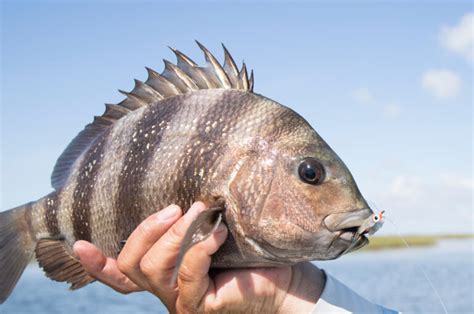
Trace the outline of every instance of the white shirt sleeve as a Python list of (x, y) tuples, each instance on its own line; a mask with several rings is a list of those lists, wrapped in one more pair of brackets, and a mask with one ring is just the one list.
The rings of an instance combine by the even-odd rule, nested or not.
[(311, 313), (379, 313), (383, 314), (388, 313), (398, 313), (400, 312), (388, 309), (373, 303), (367, 300), (337, 280), (325, 272), (326, 276), (326, 283), (320, 298), (313, 309)]

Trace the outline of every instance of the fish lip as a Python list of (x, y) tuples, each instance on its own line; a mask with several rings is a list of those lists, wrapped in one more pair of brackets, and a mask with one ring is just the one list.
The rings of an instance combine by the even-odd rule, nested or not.
[(332, 232), (345, 231), (354, 231), (361, 226), (363, 222), (373, 214), (373, 211), (369, 208), (364, 208), (362, 209), (358, 209), (341, 213), (330, 214), (323, 219), (323, 223), (328, 230)]
[(351, 244), (349, 246), (346, 250), (344, 250), (342, 254), (346, 254), (357, 250), (367, 245), (369, 242), (368, 238), (363, 235), (358, 235), (358, 237), (356, 238), (354, 237)]

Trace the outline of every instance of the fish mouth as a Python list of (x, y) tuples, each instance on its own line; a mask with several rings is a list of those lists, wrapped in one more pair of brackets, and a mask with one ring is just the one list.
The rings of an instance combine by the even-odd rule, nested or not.
[(329, 247), (333, 246), (336, 241), (339, 248), (342, 245), (343, 248), (338, 255), (340, 256), (359, 249), (363, 247), (369, 243), (368, 238), (363, 234), (358, 233), (358, 227), (351, 227), (353, 228), (348, 228), (335, 232), (335, 235)]
[(332, 232), (344, 231), (351, 232), (357, 232), (357, 230), (363, 223), (363, 222), (373, 214), (372, 210), (370, 208), (366, 208), (340, 213), (331, 214), (325, 217), (323, 221), (327, 229)]
[(336, 240), (342, 241), (348, 247), (340, 255), (354, 251), (368, 244), (369, 241), (366, 236), (358, 231), (363, 222), (373, 214), (372, 210), (369, 208), (365, 208), (341, 213), (331, 214), (327, 216), (323, 221), (327, 229), (335, 234), (332, 244)]

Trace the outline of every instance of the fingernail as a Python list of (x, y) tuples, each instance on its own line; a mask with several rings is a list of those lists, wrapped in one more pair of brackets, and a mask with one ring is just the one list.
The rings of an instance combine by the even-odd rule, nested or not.
[(163, 220), (161, 221), (167, 220), (173, 218), (177, 215), (180, 210), (180, 209), (178, 206), (174, 205), (172, 205), (160, 211), (157, 216), (158, 220)]

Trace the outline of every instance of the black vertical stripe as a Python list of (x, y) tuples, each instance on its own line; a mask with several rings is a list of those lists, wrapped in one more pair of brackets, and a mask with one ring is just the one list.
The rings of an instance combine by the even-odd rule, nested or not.
[(47, 196), (42, 200), (44, 202), (43, 206), (45, 207), (45, 217), (44, 217), (47, 230), (50, 236), (54, 237), (60, 235), (60, 230), (58, 220), (58, 209), (59, 211), (57, 192), (53, 192)]
[(184, 166), (175, 177), (177, 189), (176, 192), (176, 203), (186, 210), (190, 207), (192, 203), (198, 200), (213, 201), (209, 199), (212, 195), (203, 195), (203, 188), (209, 184), (209, 177), (216, 167), (216, 163), (228, 147), (228, 140), (229, 130), (237, 125), (242, 119), (246, 119), (246, 115), (256, 106), (255, 99), (247, 94), (230, 91), (224, 91), (221, 98), (215, 98), (207, 113), (199, 119), (196, 133), (189, 141), (189, 143), (200, 143), (197, 145), (193, 145), (192, 149), (184, 154), (179, 163)]
[(123, 164), (119, 179), (119, 185), (114, 208), (116, 211), (116, 233), (120, 240), (125, 240), (142, 219), (144, 208), (140, 207), (145, 203), (142, 199), (142, 186), (156, 150), (159, 146), (166, 128), (179, 111), (183, 102), (187, 96), (183, 95), (164, 100), (157, 106), (151, 106), (147, 108), (142, 117), (135, 125)]
[(76, 240), (82, 240), (91, 241), (91, 229), (90, 218), (92, 209), (91, 205), (96, 182), (105, 149), (105, 144), (110, 133), (110, 128), (98, 138), (96, 140), (85, 154), (86, 154), (80, 165), (78, 175), (76, 179), (76, 186), (73, 194), (72, 213), (73, 234)]

